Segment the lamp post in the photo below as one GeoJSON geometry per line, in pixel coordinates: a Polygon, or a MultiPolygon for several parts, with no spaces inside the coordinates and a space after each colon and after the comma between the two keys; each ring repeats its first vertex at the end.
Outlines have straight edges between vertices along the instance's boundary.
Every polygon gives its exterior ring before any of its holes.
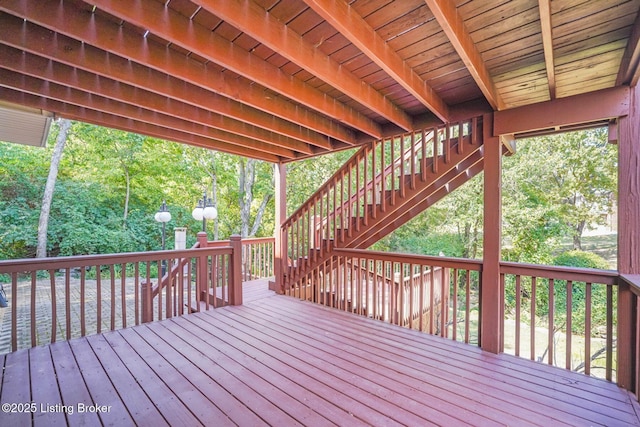
{"type": "MultiPolygon", "coordinates": [[[[162,224],[162,250],[165,250],[166,246],[166,223],[171,220],[171,214],[167,209],[166,202],[163,200],[162,204],[158,212],[156,212],[154,219],[162,224]]],[[[164,276],[166,269],[166,265],[164,259],[162,262],[162,275],[164,276]]]]}
{"type": "Polygon", "coordinates": [[[202,220],[202,231],[206,233],[206,220],[212,220],[217,218],[217,209],[213,206],[213,202],[212,198],[207,197],[206,191],[203,195],[202,199],[199,200],[197,205],[192,212],[193,218],[198,221],[202,220]]]}

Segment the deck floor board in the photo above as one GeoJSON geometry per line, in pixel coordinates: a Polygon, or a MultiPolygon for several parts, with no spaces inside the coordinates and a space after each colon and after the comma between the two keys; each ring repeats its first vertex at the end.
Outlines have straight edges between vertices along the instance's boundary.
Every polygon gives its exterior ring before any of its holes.
{"type": "Polygon", "coordinates": [[[51,345],[50,348],[58,384],[59,389],[62,396],[62,401],[66,408],[73,408],[78,413],[66,416],[68,425],[78,425],[83,426],[100,424],[99,413],[92,411],[94,404],[80,372],[68,342],[58,342],[51,345]]]}
{"type": "Polygon", "coordinates": [[[108,413],[71,414],[58,412],[16,413],[0,412],[0,425],[151,425],[155,427],[163,425],[305,425],[322,426],[407,425],[488,426],[505,425],[640,426],[637,404],[629,394],[611,383],[511,356],[485,353],[478,348],[287,297],[265,290],[266,282],[256,282],[245,288],[245,305],[216,309],[8,354],[0,359],[4,368],[0,383],[0,403],[34,402],[38,405],[109,405],[108,413]]]}
{"type": "MultiPolygon", "coordinates": [[[[338,341],[348,339],[353,343],[358,342],[362,344],[360,351],[355,355],[358,360],[368,359],[377,367],[389,360],[400,370],[406,365],[417,371],[410,376],[419,378],[428,383],[435,383],[440,376],[439,387],[447,387],[442,381],[455,381],[461,369],[469,369],[471,361],[465,359],[461,354],[448,351],[434,352],[434,346],[424,346],[415,353],[406,349],[423,344],[409,339],[402,341],[395,333],[387,339],[384,330],[371,339],[368,320],[361,330],[361,322],[352,320],[352,315],[343,314],[331,318],[331,322],[326,321],[321,313],[313,313],[314,310],[327,310],[320,307],[310,306],[308,312],[300,314],[292,312],[286,314],[284,304],[278,314],[273,314],[271,318],[286,317],[293,314],[297,314],[298,323],[281,326],[292,328],[298,327],[302,323],[307,323],[306,327],[321,326],[325,336],[338,341]],[[423,375],[420,368],[428,365],[432,369],[428,376],[423,375]],[[372,358],[377,354],[378,359],[372,358]]],[[[509,414],[516,410],[527,420],[531,420],[531,412],[528,404],[524,403],[520,408],[507,406],[509,401],[513,401],[512,396],[519,396],[521,402],[531,402],[541,405],[547,405],[548,415],[555,415],[562,419],[562,413],[557,410],[567,411],[574,417],[588,417],[588,420],[605,424],[610,420],[611,412],[603,416],[592,410],[595,401],[600,405],[609,405],[619,416],[622,421],[633,422],[633,415],[618,412],[629,408],[627,404],[615,399],[607,399],[599,394],[591,394],[580,389],[566,387],[562,382],[546,384],[544,388],[531,383],[534,378],[509,370],[491,370],[491,366],[481,366],[476,372],[470,372],[459,381],[460,390],[473,389],[475,398],[482,398],[482,405],[490,405],[489,398],[494,393],[505,402],[501,405],[506,407],[509,414]],[[579,402],[566,402],[568,392],[572,392],[582,398],[579,402]],[[525,381],[526,387],[516,387],[510,384],[514,377],[525,381]],[[550,396],[545,395],[546,387],[552,387],[550,396]]],[[[444,340],[434,337],[430,337],[435,343],[439,344],[444,340]]],[[[270,316],[265,306],[260,305],[265,316],[270,316]]],[[[465,395],[464,399],[473,399],[473,396],[465,395]]],[[[499,401],[496,408],[500,408],[499,401]]]]}

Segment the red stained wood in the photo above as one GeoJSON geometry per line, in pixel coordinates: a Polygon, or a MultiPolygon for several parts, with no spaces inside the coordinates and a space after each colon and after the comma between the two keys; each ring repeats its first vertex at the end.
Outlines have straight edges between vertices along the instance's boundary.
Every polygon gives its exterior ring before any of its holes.
{"type": "MultiPolygon", "coordinates": [[[[113,406],[109,413],[98,415],[103,424],[176,425],[186,423],[256,425],[402,425],[555,425],[640,425],[628,394],[610,383],[510,356],[489,354],[475,347],[271,293],[269,297],[256,299],[245,304],[162,321],[4,356],[0,403],[17,398],[32,400],[29,384],[44,381],[33,372],[48,373],[49,385],[38,392],[40,397],[65,402],[81,401],[113,406]]],[[[2,425],[20,425],[20,417],[0,413],[2,425]]],[[[266,280],[252,290],[258,295],[266,289],[266,280]]],[[[49,426],[55,417],[50,414],[41,418],[49,426]]],[[[72,425],[80,418],[66,417],[72,425]]],[[[31,417],[24,417],[25,425],[31,425],[31,417]]]]}
{"type": "Polygon", "coordinates": [[[484,236],[491,236],[484,239],[482,281],[482,309],[480,321],[482,330],[481,339],[482,348],[493,353],[498,353],[502,342],[501,331],[501,325],[503,321],[503,315],[501,310],[502,292],[500,279],[501,229],[501,169],[502,145],[499,138],[492,137],[492,121],[490,116],[485,116],[483,121],[484,153],[485,170],[484,175],[484,236]]]}
{"type": "Polygon", "coordinates": [[[629,108],[629,89],[625,87],[618,87],[582,95],[545,102],[498,112],[494,113],[494,129],[493,136],[524,132],[574,124],[582,122],[602,120],[626,115],[629,108]]]}
{"type": "MultiPolygon", "coordinates": [[[[638,142],[640,138],[640,91],[637,86],[631,89],[630,100],[629,116],[620,119],[618,144],[619,148],[619,159],[618,180],[619,184],[618,217],[618,269],[622,274],[635,275],[640,274],[640,216],[638,208],[640,204],[640,148],[638,142]]],[[[622,346],[618,351],[618,383],[630,389],[633,382],[633,371],[632,367],[640,358],[637,352],[633,360],[634,342],[634,328],[640,328],[633,315],[634,301],[637,297],[637,292],[633,295],[628,283],[620,288],[618,298],[618,341],[622,346]]]]}

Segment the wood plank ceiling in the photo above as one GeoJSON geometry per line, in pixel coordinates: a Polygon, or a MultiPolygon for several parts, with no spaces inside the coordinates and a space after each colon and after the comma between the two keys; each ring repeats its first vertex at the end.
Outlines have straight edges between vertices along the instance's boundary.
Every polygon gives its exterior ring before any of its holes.
{"type": "Polygon", "coordinates": [[[60,116],[274,162],[285,162],[359,145],[368,141],[438,123],[457,120],[472,113],[497,111],[637,82],[640,0],[222,0],[88,0],[1,0],[0,5],[0,100],[53,112],[60,116]]]}

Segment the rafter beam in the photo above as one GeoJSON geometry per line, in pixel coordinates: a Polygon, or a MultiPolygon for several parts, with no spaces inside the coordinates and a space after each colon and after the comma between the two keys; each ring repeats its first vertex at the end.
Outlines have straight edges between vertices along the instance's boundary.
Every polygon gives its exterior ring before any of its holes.
{"type": "Polygon", "coordinates": [[[156,126],[127,117],[118,116],[62,102],[0,86],[0,100],[30,107],[54,112],[57,116],[134,133],[141,134],[204,148],[221,151],[245,157],[254,158],[274,163],[280,161],[280,157],[237,146],[164,127],[156,126]]]}
{"type": "Polygon", "coordinates": [[[626,84],[632,86],[636,86],[640,77],[640,13],[638,13],[631,32],[621,63],[616,81],[616,85],[626,84]]]}
{"type": "MultiPolygon", "coordinates": [[[[183,98],[206,99],[212,110],[220,105],[232,107],[243,115],[249,115],[254,124],[287,136],[300,139],[323,148],[331,148],[331,138],[353,144],[357,142],[354,132],[322,115],[294,104],[280,97],[266,97],[264,89],[238,78],[229,78],[223,73],[211,69],[175,51],[149,41],[139,34],[125,31],[118,25],[64,3],[55,2],[48,11],[43,5],[50,2],[26,2],[8,1],[0,3],[0,11],[8,12],[0,15],[0,31],[3,39],[10,38],[19,49],[20,37],[26,36],[31,41],[38,35],[44,37],[38,46],[31,46],[39,51],[47,51],[55,47],[61,62],[68,58],[73,58],[75,66],[102,67],[102,74],[107,73],[128,82],[136,81],[138,86],[145,83],[158,89],[145,88],[172,97],[179,95],[183,98]],[[53,34],[33,24],[47,28],[53,31],[64,29],[65,35],[57,33],[53,34]],[[307,127],[318,131],[302,131],[301,125],[307,127]],[[178,82],[178,78],[188,83],[178,82]],[[256,110],[246,107],[252,105],[256,110]]],[[[375,129],[379,132],[379,126],[375,124],[375,129]]],[[[231,116],[238,119],[243,117],[231,116]]]]}
{"type": "Polygon", "coordinates": [[[315,153],[310,146],[299,141],[288,138],[206,110],[130,86],[122,83],[62,64],[0,44],[3,50],[0,60],[0,68],[76,89],[110,99],[129,105],[136,106],[185,121],[197,123],[203,126],[198,128],[202,136],[224,140],[231,134],[262,142],[266,151],[273,147],[282,147],[283,151],[275,154],[290,157],[286,152],[315,153]]]}
{"type": "MultiPolygon", "coordinates": [[[[388,99],[369,85],[365,83],[303,38],[251,0],[191,0],[196,4],[252,37],[333,87],[339,90],[364,106],[374,111],[406,131],[413,129],[411,118],[388,99]]],[[[109,0],[98,0],[98,5],[109,0]]],[[[219,58],[210,58],[216,62],[219,58]]]]}
{"type": "Polygon", "coordinates": [[[396,52],[368,25],[364,19],[351,8],[345,1],[325,0],[304,0],[308,5],[374,62],[417,99],[441,120],[446,123],[449,119],[448,106],[420,76],[408,66],[396,52]]]}
{"type": "Polygon", "coordinates": [[[40,96],[60,102],[101,111],[116,116],[129,117],[137,121],[161,127],[168,127],[182,132],[223,142],[229,145],[261,151],[281,157],[294,158],[295,154],[293,151],[254,140],[234,134],[204,127],[189,121],[184,121],[172,116],[161,114],[128,104],[118,102],[75,89],[24,75],[0,68],[0,86],[11,89],[25,92],[33,95],[40,96]]]}
{"type": "Polygon", "coordinates": [[[618,86],[613,88],[562,98],[501,111],[494,113],[494,124],[493,128],[494,136],[508,135],[575,125],[582,123],[596,122],[627,115],[629,110],[629,88],[624,86],[618,86]]]}
{"type": "MultiPolygon", "coordinates": [[[[160,3],[139,0],[124,2],[118,2],[110,0],[97,0],[90,3],[117,17],[139,26],[160,37],[214,62],[248,79],[272,90],[309,108],[341,122],[372,136],[377,137],[381,135],[380,128],[378,124],[348,106],[305,83],[286,74],[277,67],[242,49],[226,39],[197,24],[160,3]]],[[[136,48],[145,51],[149,47],[142,35],[136,34],[137,40],[128,40],[129,44],[134,43],[136,48]]],[[[166,59],[157,64],[149,55],[144,55],[141,60],[152,68],[166,67],[166,59]]],[[[104,36],[99,32],[89,31],[85,40],[91,44],[104,40],[104,36]]],[[[42,0],[27,0],[26,3],[37,3],[37,7],[47,10],[39,4],[50,2],[42,0]]],[[[164,57],[179,55],[171,49],[163,49],[164,57]]],[[[55,8],[58,2],[52,0],[50,8],[55,8]]],[[[33,16],[33,10],[29,8],[28,17],[33,16]]],[[[125,36],[120,28],[118,38],[125,36]]],[[[187,63],[182,55],[180,63],[187,63]]],[[[65,23],[59,23],[60,28],[65,28],[65,23]]],[[[13,4],[19,0],[7,0],[13,4]]],[[[65,15],[73,12],[65,10],[65,15]]]]}
{"type": "Polygon", "coordinates": [[[493,109],[500,110],[504,108],[504,103],[498,93],[487,68],[458,11],[454,0],[425,0],[429,8],[468,70],[478,86],[493,109]]]}
{"type": "Polygon", "coordinates": [[[551,22],[551,17],[550,0],[538,0],[539,6],[540,20],[545,62],[549,88],[550,99],[553,100],[556,98],[556,90],[555,67],[553,47],[552,27],[551,22]]]}

